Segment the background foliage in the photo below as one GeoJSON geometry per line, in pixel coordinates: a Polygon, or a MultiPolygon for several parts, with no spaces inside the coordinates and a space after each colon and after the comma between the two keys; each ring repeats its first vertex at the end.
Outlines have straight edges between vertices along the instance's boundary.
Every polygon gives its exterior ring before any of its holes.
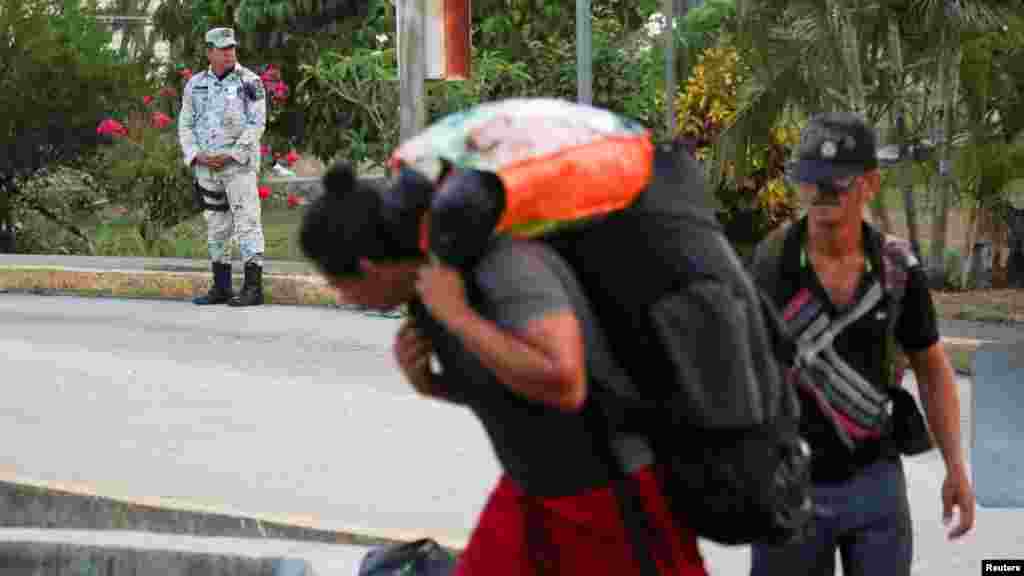
{"type": "MultiPolygon", "coordinates": [[[[809,114],[838,107],[859,110],[877,124],[883,143],[895,145],[914,160],[884,173],[888,186],[916,186],[921,200],[916,213],[931,217],[936,254],[946,259],[944,219],[952,207],[1005,214],[1014,182],[1020,182],[1020,149],[1024,124],[1024,7],[998,0],[922,1],[791,0],[767,2],[706,0],[675,25],[673,36],[678,57],[674,93],[678,132],[668,135],[665,119],[664,53],[657,14],[662,0],[592,0],[594,103],[650,126],[657,139],[683,137],[704,161],[708,178],[722,206],[721,216],[735,242],[751,242],[796,212],[795,200],[783,177],[798,127],[809,114]]],[[[399,122],[394,0],[164,0],[154,16],[156,35],[171,42],[170,66],[154,66],[145,49],[109,50],[110,30],[88,18],[98,7],[56,0],[6,0],[0,13],[5,43],[0,43],[0,99],[18,114],[0,119],[9,151],[0,161],[0,250],[4,230],[18,224],[31,250],[90,251],[88,236],[77,222],[100,202],[130,202],[113,172],[92,180],[82,169],[98,149],[93,127],[106,114],[126,121],[141,99],[179,81],[181,72],[206,68],[203,34],[211,26],[234,25],[242,43],[239,61],[259,73],[268,64],[279,70],[290,97],[274,107],[265,141],[275,154],[296,150],[327,163],[340,157],[367,167],[381,164],[397,143],[399,122]]],[[[427,84],[429,120],[483,101],[524,95],[576,99],[575,6],[564,0],[473,0],[473,79],[427,84]]],[[[141,11],[153,0],[116,0],[118,10],[141,11]]],[[[892,208],[878,204],[872,216],[887,227],[892,208]]],[[[979,224],[976,235],[997,238],[997,230],[979,224]]],[[[153,44],[135,32],[124,36],[139,46],[153,44]]]]}
{"type": "Polygon", "coordinates": [[[65,252],[88,250],[87,236],[75,223],[78,214],[89,211],[104,197],[91,181],[72,171],[100,144],[94,128],[107,111],[127,103],[144,89],[144,62],[126,61],[108,47],[111,34],[96,26],[87,14],[88,7],[71,0],[5,0],[0,6],[0,110],[0,202],[0,234],[5,244],[14,235],[20,250],[65,252]]]}

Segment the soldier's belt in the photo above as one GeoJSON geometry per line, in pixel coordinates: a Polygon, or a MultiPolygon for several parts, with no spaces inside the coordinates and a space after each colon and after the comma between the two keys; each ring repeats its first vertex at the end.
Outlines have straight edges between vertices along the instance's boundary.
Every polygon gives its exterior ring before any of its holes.
{"type": "Polygon", "coordinates": [[[208,210],[216,212],[225,212],[230,209],[226,193],[222,191],[209,191],[199,185],[198,180],[194,180],[193,198],[199,208],[203,210],[208,210]],[[215,200],[222,200],[222,203],[211,203],[206,200],[208,198],[215,200]]]}

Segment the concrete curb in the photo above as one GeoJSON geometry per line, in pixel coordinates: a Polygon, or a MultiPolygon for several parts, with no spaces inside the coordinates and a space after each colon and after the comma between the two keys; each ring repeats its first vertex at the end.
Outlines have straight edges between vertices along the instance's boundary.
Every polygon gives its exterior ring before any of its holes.
{"type": "Polygon", "coordinates": [[[21,575],[50,574],[81,576],[133,576],[143,574],[158,574],[168,576],[190,576],[198,574],[210,576],[312,576],[315,572],[307,561],[296,558],[255,557],[104,545],[85,545],[68,542],[39,541],[38,537],[24,537],[24,541],[0,541],[0,564],[4,574],[21,575]]]}
{"type": "Polygon", "coordinates": [[[951,337],[942,337],[943,346],[954,368],[958,374],[969,376],[973,374],[974,368],[974,356],[976,351],[983,345],[994,342],[990,340],[982,340],[951,337]]]}
{"type": "MultiPolygon", "coordinates": [[[[0,291],[11,291],[37,293],[65,293],[93,296],[166,298],[171,299],[188,299],[206,292],[210,286],[211,280],[209,272],[142,270],[101,270],[21,266],[17,267],[0,267],[0,291]]],[[[338,303],[335,293],[321,277],[313,276],[278,274],[268,273],[264,278],[265,295],[269,303],[291,305],[332,305],[338,303]]],[[[240,276],[236,275],[236,284],[240,284],[240,276]]]]}
{"type": "Polygon", "coordinates": [[[280,518],[233,511],[204,508],[190,503],[158,498],[137,499],[117,498],[98,494],[86,486],[34,481],[21,477],[8,477],[0,479],[0,527],[112,531],[141,531],[149,533],[225,538],[271,539],[357,546],[373,546],[404,542],[426,537],[433,538],[450,551],[456,554],[466,543],[458,539],[425,532],[381,531],[359,526],[323,527],[312,518],[280,518]]]}

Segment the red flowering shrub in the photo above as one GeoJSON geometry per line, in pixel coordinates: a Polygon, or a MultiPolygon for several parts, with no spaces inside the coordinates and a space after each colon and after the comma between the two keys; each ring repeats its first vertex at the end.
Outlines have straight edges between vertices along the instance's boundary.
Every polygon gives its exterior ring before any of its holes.
{"type": "Polygon", "coordinates": [[[290,151],[285,156],[285,160],[288,166],[292,166],[299,160],[299,156],[294,149],[290,151]]]}
{"type": "MultiPolygon", "coordinates": [[[[156,95],[146,95],[136,109],[129,110],[118,118],[106,118],[97,128],[97,133],[106,136],[111,145],[104,151],[96,176],[113,190],[116,201],[129,208],[142,210],[145,214],[144,230],[139,230],[146,241],[155,241],[161,232],[195,213],[197,209],[191,199],[192,173],[184,164],[177,133],[177,117],[181,108],[181,99],[186,83],[194,76],[191,68],[182,68],[169,76],[169,83],[161,86],[156,95]]],[[[263,201],[274,201],[276,187],[282,190],[278,202],[293,208],[301,202],[300,198],[283,194],[284,186],[271,186],[265,179],[275,176],[273,158],[291,167],[299,158],[297,151],[274,155],[271,144],[263,144],[260,149],[261,157],[259,196],[263,201]]],[[[277,68],[269,65],[260,72],[268,98],[268,130],[265,137],[273,138],[271,128],[276,117],[276,109],[287,100],[289,91],[277,68]]]]}
{"type": "Polygon", "coordinates": [[[161,112],[154,112],[151,117],[151,122],[154,128],[160,130],[168,126],[173,123],[173,119],[169,116],[161,112]]]}
{"type": "Polygon", "coordinates": [[[127,136],[128,132],[123,124],[113,119],[108,118],[102,121],[97,127],[97,133],[103,135],[117,137],[127,136]]]}

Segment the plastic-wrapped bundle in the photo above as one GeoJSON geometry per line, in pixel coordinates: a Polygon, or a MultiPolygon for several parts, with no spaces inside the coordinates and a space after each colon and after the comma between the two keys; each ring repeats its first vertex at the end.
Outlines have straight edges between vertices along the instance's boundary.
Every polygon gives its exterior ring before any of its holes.
{"type": "Polygon", "coordinates": [[[533,237],[560,225],[607,214],[633,203],[650,180],[653,148],[648,131],[639,124],[602,109],[554,99],[512,99],[485,104],[445,117],[402,145],[392,154],[391,167],[396,170],[405,166],[440,186],[451,169],[472,170],[495,176],[501,185],[489,187],[501,193],[500,197],[455,197],[456,190],[448,191],[448,198],[436,198],[435,213],[445,206],[462,211],[457,234],[461,241],[483,235],[489,225],[493,232],[509,232],[533,237]],[[470,223],[480,227],[469,231],[470,223]]]}

